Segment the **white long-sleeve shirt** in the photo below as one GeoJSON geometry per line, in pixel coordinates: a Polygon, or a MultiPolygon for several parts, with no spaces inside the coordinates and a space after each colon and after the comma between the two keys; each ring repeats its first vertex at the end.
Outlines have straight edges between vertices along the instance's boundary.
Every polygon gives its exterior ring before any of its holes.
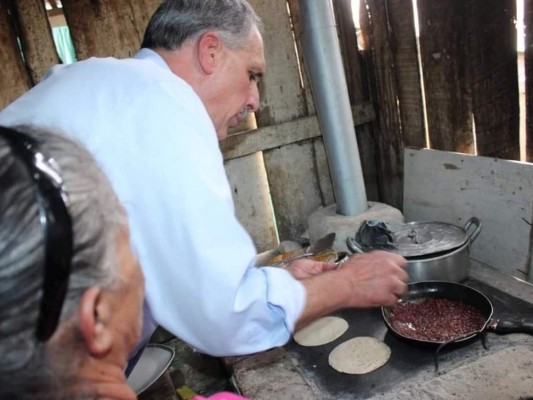
{"type": "Polygon", "coordinates": [[[306,296],[304,286],[283,269],[268,267],[254,268],[255,248],[249,235],[236,219],[231,195],[215,130],[206,110],[200,99],[189,85],[171,72],[163,60],[153,51],[142,49],[133,59],[93,58],[66,66],[55,66],[45,79],[0,113],[0,125],[33,124],[62,131],[79,139],[90,151],[109,178],[128,214],[133,248],[140,261],[146,280],[146,300],[152,315],[159,324],[200,351],[216,356],[247,354],[286,344],[303,309],[306,296]]]}

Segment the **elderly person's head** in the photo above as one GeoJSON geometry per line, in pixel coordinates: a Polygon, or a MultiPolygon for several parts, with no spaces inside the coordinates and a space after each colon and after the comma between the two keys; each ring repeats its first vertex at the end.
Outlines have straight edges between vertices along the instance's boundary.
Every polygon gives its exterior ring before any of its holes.
{"type": "Polygon", "coordinates": [[[109,183],[92,158],[80,145],[60,135],[27,127],[8,128],[0,127],[0,355],[0,399],[135,399],[135,394],[127,387],[123,372],[129,352],[137,341],[140,333],[143,280],[138,264],[130,249],[126,217],[109,183]]]}
{"type": "Polygon", "coordinates": [[[173,73],[187,82],[200,97],[215,127],[219,141],[226,138],[228,129],[237,125],[246,117],[247,113],[258,110],[260,105],[258,83],[266,68],[261,30],[261,21],[247,0],[165,0],[152,16],[144,35],[142,47],[154,50],[164,59],[173,73]]]}

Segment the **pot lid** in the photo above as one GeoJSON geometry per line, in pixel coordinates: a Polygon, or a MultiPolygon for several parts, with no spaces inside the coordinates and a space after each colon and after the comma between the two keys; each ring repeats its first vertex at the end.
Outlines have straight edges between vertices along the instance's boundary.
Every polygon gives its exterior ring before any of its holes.
{"type": "Polygon", "coordinates": [[[431,254],[447,252],[461,246],[467,242],[468,238],[466,231],[462,228],[451,224],[440,222],[410,222],[405,224],[389,226],[397,252],[405,258],[425,256],[431,254]]]}

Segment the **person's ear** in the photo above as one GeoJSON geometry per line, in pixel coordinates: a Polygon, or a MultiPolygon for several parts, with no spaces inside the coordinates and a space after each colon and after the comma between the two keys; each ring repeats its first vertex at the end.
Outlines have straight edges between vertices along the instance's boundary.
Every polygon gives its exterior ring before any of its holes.
{"type": "Polygon", "coordinates": [[[90,353],[97,357],[106,354],[112,346],[113,342],[113,337],[112,333],[109,329],[108,325],[110,310],[105,298],[101,289],[97,287],[90,287],[83,294],[79,304],[79,326],[81,334],[90,353]]]}
{"type": "Polygon", "coordinates": [[[198,42],[198,52],[199,62],[202,69],[206,74],[212,74],[215,70],[217,63],[219,60],[219,56],[223,48],[223,44],[219,35],[215,32],[211,31],[208,31],[202,34],[198,42]]]}

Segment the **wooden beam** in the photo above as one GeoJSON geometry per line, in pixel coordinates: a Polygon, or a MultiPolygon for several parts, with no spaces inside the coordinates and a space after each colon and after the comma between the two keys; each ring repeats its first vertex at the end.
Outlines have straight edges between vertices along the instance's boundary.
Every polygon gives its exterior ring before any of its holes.
{"type": "Polygon", "coordinates": [[[221,147],[225,160],[231,159],[274,148],[300,141],[310,139],[321,135],[318,123],[316,116],[301,118],[281,124],[263,127],[253,131],[250,131],[228,136],[226,140],[221,143],[221,147]]]}
{"type": "MultiPolygon", "coordinates": [[[[305,140],[311,139],[322,135],[320,129],[317,117],[313,116],[300,118],[285,123],[263,127],[256,130],[230,135],[225,141],[221,142],[221,149],[226,160],[251,154],[258,151],[262,151],[305,140]]],[[[371,103],[363,103],[352,107],[354,122],[355,126],[371,122],[375,120],[375,116],[374,109],[371,103]]]]}

